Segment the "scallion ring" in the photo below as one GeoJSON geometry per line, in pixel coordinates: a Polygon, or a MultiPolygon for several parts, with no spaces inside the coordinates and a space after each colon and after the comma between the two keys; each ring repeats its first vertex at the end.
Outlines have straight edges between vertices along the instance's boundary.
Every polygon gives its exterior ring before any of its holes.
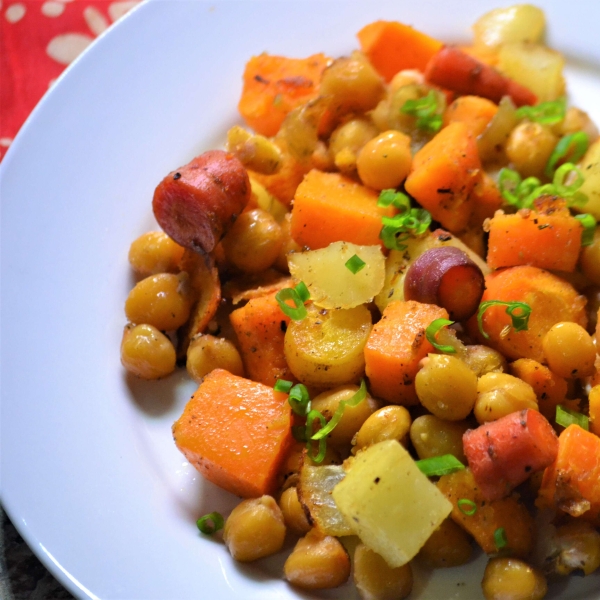
{"type": "Polygon", "coordinates": [[[436,350],[449,354],[456,353],[456,349],[450,345],[439,344],[436,339],[437,335],[442,328],[454,324],[454,321],[441,318],[439,319],[435,319],[425,330],[426,338],[436,350]]]}
{"type": "Polygon", "coordinates": [[[597,222],[594,216],[586,213],[587,214],[578,214],[575,218],[579,220],[583,228],[581,240],[581,246],[588,246],[592,244],[594,240],[595,233],[597,222]]]}
{"type": "Polygon", "coordinates": [[[410,198],[405,194],[392,189],[381,190],[377,203],[377,207],[387,207],[392,206],[400,210],[401,213],[410,210],[410,198]]]}
{"type": "Polygon", "coordinates": [[[307,311],[304,303],[307,298],[304,291],[309,292],[303,282],[300,282],[296,288],[284,288],[277,293],[275,297],[283,313],[287,316],[296,321],[299,321],[303,319],[307,316],[307,311]],[[294,303],[295,307],[291,306],[286,302],[291,301],[294,303]],[[300,285],[300,292],[297,290],[300,285]]]}
{"type": "Polygon", "coordinates": [[[579,426],[584,430],[589,431],[589,419],[586,415],[569,409],[561,405],[557,405],[556,409],[555,420],[557,424],[566,428],[570,425],[575,424],[579,426]]]}
{"type": "Polygon", "coordinates": [[[446,455],[417,460],[416,463],[417,467],[428,477],[435,476],[440,476],[452,473],[456,471],[465,469],[465,467],[453,454],[446,454],[446,455]]]}
{"type": "Polygon", "coordinates": [[[198,519],[196,523],[198,528],[202,533],[207,535],[211,535],[215,533],[224,527],[224,518],[220,513],[216,512],[212,512],[198,519]]]}
{"type": "Polygon", "coordinates": [[[354,254],[345,264],[346,268],[354,274],[356,274],[364,268],[366,264],[358,255],[354,254]]]}
{"type": "Polygon", "coordinates": [[[523,331],[528,329],[529,318],[532,310],[528,304],[521,302],[514,302],[498,300],[491,300],[480,303],[477,315],[477,320],[480,332],[487,340],[490,336],[483,330],[483,315],[488,308],[495,305],[506,306],[506,312],[511,318],[512,322],[512,326],[515,331],[523,331]]]}
{"type": "Polygon", "coordinates": [[[310,397],[306,386],[302,384],[296,384],[289,390],[288,401],[294,413],[300,416],[305,416],[310,410],[310,397]]]}
{"type": "Polygon", "coordinates": [[[589,145],[589,138],[587,134],[581,130],[575,133],[565,135],[559,141],[551,154],[545,169],[546,176],[552,178],[558,164],[563,158],[568,158],[569,162],[574,163],[578,162],[586,152],[589,145]],[[569,151],[573,145],[573,151],[569,151]]]}
{"type": "Polygon", "coordinates": [[[314,462],[318,464],[324,460],[327,448],[326,439],[322,438],[318,440],[318,453],[313,456],[313,443],[312,439],[313,433],[313,424],[316,419],[320,422],[321,429],[326,426],[326,420],[323,414],[318,411],[313,409],[308,413],[306,421],[306,436],[307,440],[306,445],[308,457],[314,462]]]}
{"type": "Polygon", "coordinates": [[[460,511],[467,516],[471,516],[475,514],[477,510],[477,506],[475,502],[466,498],[462,498],[457,501],[457,505],[460,511]]]}
{"type": "Polygon", "coordinates": [[[278,392],[289,393],[290,390],[293,386],[293,382],[285,380],[279,379],[278,379],[275,384],[273,389],[278,392]]]}
{"type": "Polygon", "coordinates": [[[523,106],[517,109],[516,114],[517,118],[526,118],[537,123],[549,125],[558,123],[564,119],[566,114],[566,98],[563,97],[557,100],[543,102],[534,106],[523,106]]]}
{"type": "Polygon", "coordinates": [[[500,550],[507,546],[507,539],[505,530],[502,526],[494,531],[494,542],[497,549],[500,550]]]}

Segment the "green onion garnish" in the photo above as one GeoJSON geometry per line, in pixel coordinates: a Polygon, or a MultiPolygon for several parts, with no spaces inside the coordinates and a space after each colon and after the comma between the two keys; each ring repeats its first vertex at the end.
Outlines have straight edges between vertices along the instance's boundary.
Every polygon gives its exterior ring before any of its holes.
{"type": "Polygon", "coordinates": [[[360,386],[356,393],[352,395],[352,397],[347,400],[341,400],[333,416],[329,422],[317,432],[311,436],[310,440],[320,440],[326,437],[339,423],[343,415],[346,406],[354,407],[361,403],[366,398],[367,392],[365,381],[362,378],[360,386]]]}
{"type": "Polygon", "coordinates": [[[503,527],[497,528],[494,533],[494,542],[498,550],[502,549],[507,546],[507,539],[505,529],[503,527]]]}
{"type": "Polygon", "coordinates": [[[307,315],[307,311],[304,302],[309,299],[310,295],[306,286],[302,281],[294,288],[285,288],[279,291],[276,295],[276,299],[283,313],[287,316],[296,321],[304,319],[307,315]],[[291,301],[294,303],[295,307],[290,306],[286,301],[291,301]]]}
{"type": "Polygon", "coordinates": [[[527,330],[529,318],[532,311],[531,307],[527,304],[522,302],[514,302],[498,300],[490,300],[481,303],[477,314],[477,320],[480,332],[487,339],[489,339],[489,335],[484,331],[482,320],[484,312],[491,306],[498,305],[503,305],[507,307],[505,312],[511,317],[513,329],[517,332],[527,330]],[[517,310],[520,314],[515,314],[517,310]]]}
{"type": "Polygon", "coordinates": [[[285,380],[278,379],[275,384],[273,389],[278,392],[289,393],[289,392],[293,385],[293,382],[285,380]]]}
{"type": "Polygon", "coordinates": [[[377,203],[377,207],[386,207],[393,206],[403,212],[410,210],[410,198],[405,194],[392,189],[381,190],[377,203]]]}
{"type": "Polygon", "coordinates": [[[416,464],[423,474],[424,473],[427,477],[446,475],[465,468],[465,467],[453,454],[446,454],[446,455],[417,460],[416,464]]]}
{"type": "Polygon", "coordinates": [[[427,96],[417,99],[407,100],[401,108],[402,113],[416,117],[416,124],[418,128],[426,132],[435,133],[440,130],[443,120],[440,113],[439,98],[435,90],[430,90],[427,96]]]}
{"type": "Polygon", "coordinates": [[[564,135],[555,147],[549,159],[545,169],[545,174],[551,179],[560,160],[568,157],[570,163],[575,163],[581,159],[587,150],[589,145],[589,139],[587,133],[580,131],[575,133],[564,135]],[[573,150],[570,152],[572,146],[574,146],[573,150]]]}
{"type": "Polygon", "coordinates": [[[476,503],[469,499],[465,498],[458,499],[457,505],[460,511],[467,516],[471,516],[475,514],[477,510],[477,506],[476,503]]]}
{"type": "Polygon", "coordinates": [[[426,329],[426,338],[438,351],[448,353],[456,353],[456,350],[453,346],[440,344],[436,340],[436,336],[443,327],[454,324],[454,321],[441,318],[433,321],[426,329]]]}
{"type": "Polygon", "coordinates": [[[302,384],[296,384],[289,390],[288,401],[294,413],[300,416],[305,416],[310,410],[310,397],[306,386],[302,384]]]}
{"type": "Polygon", "coordinates": [[[224,518],[220,513],[216,512],[212,512],[204,516],[197,520],[197,526],[200,531],[204,534],[209,535],[213,534],[224,527],[224,518]]]}
{"type": "Polygon", "coordinates": [[[367,265],[358,255],[354,254],[345,264],[346,268],[347,268],[354,274],[358,273],[361,270],[367,265]]]}
{"type": "Polygon", "coordinates": [[[582,246],[588,246],[592,244],[594,240],[595,233],[597,222],[595,218],[590,214],[580,214],[574,217],[580,221],[583,228],[581,243],[582,246]]]}
{"type": "Polygon", "coordinates": [[[523,106],[517,109],[516,114],[517,118],[526,118],[532,121],[548,125],[557,123],[561,121],[565,118],[566,110],[566,99],[564,97],[554,101],[546,101],[534,106],[523,106]]]}
{"type": "Polygon", "coordinates": [[[406,241],[412,235],[416,236],[421,235],[428,229],[432,219],[431,214],[424,209],[413,208],[405,212],[391,217],[382,217],[382,221],[383,227],[380,233],[380,238],[388,249],[401,250],[407,249],[405,245],[400,242],[406,241]]]}
{"type": "Polygon", "coordinates": [[[569,409],[559,404],[556,408],[555,422],[565,428],[572,424],[575,424],[589,432],[589,418],[583,414],[569,409]]]}
{"type": "Polygon", "coordinates": [[[326,420],[323,414],[316,410],[312,410],[307,414],[306,427],[306,432],[308,457],[315,463],[321,463],[324,459],[327,447],[325,438],[319,439],[318,442],[318,453],[313,457],[313,444],[312,439],[313,433],[313,424],[316,418],[318,419],[322,428],[326,427],[326,420]]]}

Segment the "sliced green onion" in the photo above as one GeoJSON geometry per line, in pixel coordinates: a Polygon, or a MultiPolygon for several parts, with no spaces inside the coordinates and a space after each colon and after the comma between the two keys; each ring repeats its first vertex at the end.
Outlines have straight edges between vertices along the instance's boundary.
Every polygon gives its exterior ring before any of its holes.
{"type": "Polygon", "coordinates": [[[289,390],[288,401],[294,413],[300,416],[304,416],[310,411],[310,397],[306,386],[302,384],[296,384],[289,390]]]}
{"type": "Polygon", "coordinates": [[[499,173],[498,180],[498,187],[502,196],[509,204],[517,206],[519,205],[519,199],[515,192],[521,182],[521,178],[518,172],[508,168],[502,168],[499,173]]]}
{"type": "Polygon", "coordinates": [[[440,113],[439,98],[435,90],[430,90],[428,94],[422,98],[407,100],[401,108],[401,112],[416,117],[416,124],[419,129],[432,133],[439,131],[443,121],[440,113]]]}
{"type": "Polygon", "coordinates": [[[528,329],[528,322],[532,309],[528,304],[521,302],[514,302],[498,300],[489,300],[480,304],[477,316],[477,320],[480,332],[487,340],[490,336],[484,331],[482,319],[485,311],[490,307],[496,305],[503,305],[507,307],[505,312],[511,317],[512,322],[512,326],[515,331],[523,331],[528,329]],[[515,314],[517,310],[520,314],[515,314]]]}
{"type": "Polygon", "coordinates": [[[507,545],[507,539],[505,529],[503,527],[497,528],[494,533],[494,542],[498,550],[505,548],[507,545]]]}
{"type": "Polygon", "coordinates": [[[556,408],[555,422],[565,428],[572,424],[575,424],[589,432],[589,418],[583,414],[569,409],[559,404],[556,408]]]}
{"type": "Polygon", "coordinates": [[[289,392],[293,385],[293,382],[285,380],[278,379],[275,384],[273,389],[278,392],[280,392],[289,393],[289,392]]]}
{"type": "Polygon", "coordinates": [[[471,516],[475,514],[477,510],[477,506],[476,503],[469,499],[465,498],[458,499],[457,505],[460,511],[467,516],[471,516]]]}
{"type": "Polygon", "coordinates": [[[589,143],[588,135],[582,131],[569,134],[562,137],[555,147],[549,159],[545,169],[545,174],[551,179],[560,160],[568,157],[570,163],[575,163],[581,159],[587,150],[589,143]],[[569,151],[574,145],[572,152],[569,151]]]}
{"type": "Polygon", "coordinates": [[[312,439],[313,433],[313,424],[316,419],[320,421],[321,428],[326,427],[326,420],[323,414],[316,410],[312,410],[307,414],[306,427],[306,434],[307,442],[306,444],[308,457],[315,463],[321,463],[324,459],[327,447],[326,439],[322,438],[318,440],[318,453],[313,457],[313,443],[312,439]]]}
{"type": "Polygon", "coordinates": [[[424,473],[427,477],[446,475],[465,468],[465,467],[453,454],[446,454],[446,455],[417,460],[416,464],[423,474],[424,473]]]}
{"type": "Polygon", "coordinates": [[[220,513],[216,512],[211,513],[206,515],[197,520],[197,526],[200,531],[204,534],[209,535],[213,534],[224,527],[224,518],[220,513]]]}
{"type": "Polygon", "coordinates": [[[380,233],[380,238],[388,249],[403,250],[407,247],[400,242],[406,241],[412,235],[422,235],[430,226],[432,219],[431,215],[427,210],[423,209],[412,208],[408,211],[391,217],[382,216],[382,221],[383,227],[380,233]]]}
{"type": "Polygon", "coordinates": [[[516,114],[517,118],[526,118],[532,121],[548,125],[557,123],[561,121],[565,118],[566,110],[566,99],[564,97],[554,101],[546,101],[534,106],[523,106],[517,109],[516,114]]]}
{"type": "MultiPolygon", "coordinates": [[[[276,299],[283,313],[287,316],[296,321],[304,319],[307,315],[307,311],[304,302],[303,297],[305,297],[304,289],[308,291],[305,285],[301,282],[296,288],[285,288],[279,291],[276,295],[276,299]],[[286,301],[293,301],[295,308],[289,305],[286,301]],[[300,289],[300,293],[298,292],[298,288],[301,284],[305,287],[300,289]]],[[[308,299],[309,296],[305,298],[308,299]]]]}
{"type": "Polygon", "coordinates": [[[315,440],[319,440],[324,438],[331,433],[340,421],[347,406],[354,407],[361,403],[366,398],[367,392],[365,381],[362,378],[360,386],[356,393],[352,395],[352,397],[347,400],[340,401],[339,405],[330,421],[316,433],[312,435],[310,439],[315,440]]]}
{"type": "Polygon", "coordinates": [[[580,221],[583,228],[581,243],[582,246],[588,246],[592,244],[594,240],[595,233],[597,222],[594,216],[587,214],[580,214],[574,217],[580,221]]]}
{"type": "Polygon", "coordinates": [[[306,302],[310,297],[310,293],[306,285],[303,281],[300,281],[294,288],[300,298],[302,302],[306,302]]]}
{"type": "Polygon", "coordinates": [[[445,345],[437,343],[436,337],[440,330],[444,327],[454,324],[454,321],[441,318],[433,321],[426,329],[426,338],[438,351],[447,353],[449,354],[456,353],[456,349],[450,345],[445,345]]]}
{"type": "Polygon", "coordinates": [[[354,254],[345,264],[346,268],[347,268],[354,274],[355,274],[362,270],[366,265],[366,264],[358,255],[354,254]]]}
{"type": "Polygon", "coordinates": [[[403,212],[410,210],[410,198],[405,194],[392,189],[381,190],[377,204],[378,207],[386,207],[393,206],[403,212]]]}

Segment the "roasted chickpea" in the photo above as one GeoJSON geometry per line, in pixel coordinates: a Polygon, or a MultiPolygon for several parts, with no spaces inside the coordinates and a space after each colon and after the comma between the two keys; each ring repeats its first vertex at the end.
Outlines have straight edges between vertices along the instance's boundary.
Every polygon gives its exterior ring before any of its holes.
{"type": "Polygon", "coordinates": [[[547,163],[558,141],[557,136],[545,125],[525,121],[516,126],[509,135],[505,148],[508,159],[512,162],[514,167],[524,178],[532,176],[542,177],[547,163]]]}
{"type": "Polygon", "coordinates": [[[291,584],[303,589],[311,590],[335,588],[346,582],[350,574],[350,560],[346,551],[337,538],[323,535],[317,529],[311,529],[304,537],[300,539],[286,561],[284,567],[284,573],[286,578],[291,584]]]}
{"type": "Polygon", "coordinates": [[[362,425],[352,441],[354,446],[353,453],[379,442],[391,439],[395,439],[402,443],[406,443],[406,438],[411,425],[411,417],[409,412],[405,407],[397,405],[389,405],[377,410],[370,415],[362,425]]]}
{"type": "Polygon", "coordinates": [[[551,327],[542,340],[542,347],[544,355],[550,369],[558,375],[567,378],[587,377],[594,373],[594,365],[596,357],[596,350],[592,338],[581,325],[571,322],[560,322],[551,327]]]}
{"type": "Polygon", "coordinates": [[[580,266],[582,271],[586,278],[596,285],[600,285],[600,228],[596,228],[594,234],[594,238],[591,244],[582,248],[580,256],[580,266]]]}
{"type": "Polygon", "coordinates": [[[223,338],[219,338],[208,334],[200,334],[193,337],[188,347],[187,354],[186,368],[190,376],[198,383],[210,372],[216,368],[224,369],[235,375],[242,376],[245,374],[241,357],[237,349],[232,342],[223,338]]]}
{"type": "Polygon", "coordinates": [[[366,143],[378,134],[378,130],[372,122],[363,118],[357,118],[349,121],[341,125],[332,133],[329,143],[329,149],[336,166],[341,172],[350,173],[356,169],[357,156],[366,143]]]}
{"type": "Polygon", "coordinates": [[[364,184],[376,190],[380,190],[398,187],[407,177],[412,164],[411,141],[409,136],[399,131],[390,130],[379,135],[365,144],[358,155],[357,166],[359,177],[364,184]]]}
{"type": "Polygon", "coordinates": [[[588,136],[590,143],[598,137],[598,129],[587,113],[578,108],[572,106],[567,108],[566,114],[564,119],[553,127],[554,132],[558,135],[561,136],[574,133],[581,131],[585,132],[588,136]]]}
{"type": "Polygon", "coordinates": [[[225,522],[223,538],[233,558],[242,562],[247,562],[259,559],[273,554],[279,551],[283,545],[286,530],[282,513],[275,500],[270,496],[265,495],[260,498],[247,499],[241,502],[231,513],[225,522]]]}
{"type": "Polygon", "coordinates": [[[275,268],[284,273],[289,273],[288,260],[288,254],[301,251],[300,245],[292,238],[290,225],[291,221],[291,214],[288,213],[280,224],[282,239],[282,245],[278,256],[274,264],[275,268]]]}
{"type": "Polygon", "coordinates": [[[283,243],[281,228],[272,215],[261,209],[254,209],[242,213],[222,240],[225,256],[230,263],[242,271],[249,273],[258,273],[272,266],[279,256],[283,243]]]}
{"type": "Polygon", "coordinates": [[[401,600],[408,597],[412,590],[413,582],[412,570],[409,563],[397,568],[391,568],[381,556],[361,543],[355,548],[354,559],[354,581],[362,600],[401,600]]]}
{"type": "Polygon", "coordinates": [[[505,357],[499,352],[483,345],[470,345],[466,347],[466,351],[462,358],[464,361],[475,373],[479,377],[489,372],[502,372],[506,369],[507,361],[505,357]]]}
{"type": "Polygon", "coordinates": [[[177,272],[179,263],[184,253],[184,248],[172,240],[169,236],[162,232],[155,231],[145,233],[132,242],[128,256],[130,264],[137,273],[144,276],[167,272],[177,272]]]}
{"type": "Polygon", "coordinates": [[[531,385],[516,377],[504,373],[494,372],[489,372],[478,379],[477,388],[477,398],[474,409],[474,415],[480,424],[496,420],[513,412],[527,409],[538,410],[538,404],[537,397],[531,385]]]}
{"type": "Polygon", "coordinates": [[[442,419],[454,421],[464,419],[472,410],[477,397],[477,378],[473,371],[462,361],[454,356],[434,354],[430,354],[426,363],[423,368],[419,370],[415,378],[416,391],[421,404],[436,416],[442,419]]]}
{"type": "Polygon", "coordinates": [[[576,570],[583,570],[586,577],[600,568],[600,534],[590,523],[574,520],[557,528],[555,542],[559,549],[559,553],[552,561],[551,570],[560,575],[568,575],[576,570]]]}
{"type": "Polygon", "coordinates": [[[454,522],[451,518],[447,518],[433,534],[427,540],[419,553],[419,558],[429,566],[436,568],[445,568],[458,566],[464,564],[469,561],[472,553],[472,545],[469,537],[463,529],[454,522]]]}
{"type": "Polygon", "coordinates": [[[241,127],[236,125],[228,131],[227,140],[227,147],[228,151],[233,153],[237,156],[244,166],[256,172],[269,175],[277,172],[280,168],[283,160],[281,151],[272,141],[261,135],[251,133],[241,127]]]}
{"type": "Polygon", "coordinates": [[[169,338],[151,325],[143,324],[137,325],[127,324],[124,330],[121,346],[121,361],[124,367],[131,373],[143,379],[156,379],[167,376],[174,371],[176,364],[176,354],[175,349],[169,338]]]}
{"type": "Polygon", "coordinates": [[[297,488],[293,486],[286,489],[282,494],[279,503],[283,516],[286,527],[294,533],[301,536],[306,534],[311,528],[310,524],[298,497],[297,488]]]}
{"type": "Polygon", "coordinates": [[[487,564],[482,582],[482,590],[486,600],[541,600],[547,594],[547,584],[543,575],[522,561],[514,558],[492,558],[487,564]]]}
{"type": "Polygon", "coordinates": [[[422,415],[414,420],[410,429],[410,439],[420,459],[451,454],[464,463],[466,460],[463,449],[462,438],[469,425],[466,421],[447,421],[432,415],[422,415]]]}

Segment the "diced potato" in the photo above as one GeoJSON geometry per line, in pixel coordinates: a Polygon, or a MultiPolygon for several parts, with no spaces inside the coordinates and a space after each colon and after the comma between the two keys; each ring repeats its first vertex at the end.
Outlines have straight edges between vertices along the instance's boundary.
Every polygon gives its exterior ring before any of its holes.
{"type": "Polygon", "coordinates": [[[588,201],[581,210],[588,213],[592,214],[595,218],[600,220],[600,139],[590,146],[579,166],[585,179],[579,191],[588,196],[588,201]]]}
{"type": "Polygon", "coordinates": [[[404,565],[414,557],[429,537],[452,511],[452,505],[420,470],[407,451],[395,440],[388,440],[371,446],[356,456],[350,466],[346,477],[333,490],[333,498],[347,522],[365,544],[384,558],[391,568],[404,565]]]}
{"type": "Polygon", "coordinates": [[[479,267],[484,275],[490,272],[489,268],[479,255],[469,248],[459,239],[444,230],[437,230],[428,235],[416,238],[410,238],[404,242],[408,247],[402,251],[391,250],[385,262],[385,279],[382,290],[375,298],[375,303],[382,313],[388,303],[394,300],[404,301],[404,281],[407,270],[417,257],[426,251],[432,248],[446,246],[454,246],[464,251],[479,267]]]}
{"type": "Polygon", "coordinates": [[[326,308],[351,308],[372,301],[375,295],[380,292],[384,281],[385,259],[379,246],[363,246],[345,242],[335,242],[322,249],[290,254],[288,258],[289,269],[293,277],[306,284],[311,294],[312,301],[318,306],[326,308]],[[347,261],[356,255],[367,264],[355,274],[346,265],[347,261]]]}
{"type": "Polygon", "coordinates": [[[495,9],[485,14],[477,20],[473,27],[474,37],[474,45],[494,48],[506,43],[523,42],[540,42],[545,29],[545,16],[543,11],[538,7],[528,4],[518,4],[510,7],[495,9]]]}
{"type": "Polygon", "coordinates": [[[510,43],[502,46],[499,51],[498,60],[498,69],[507,76],[526,87],[536,94],[539,102],[555,100],[565,94],[565,82],[563,74],[565,59],[560,53],[538,44],[530,43],[510,43]]]}

